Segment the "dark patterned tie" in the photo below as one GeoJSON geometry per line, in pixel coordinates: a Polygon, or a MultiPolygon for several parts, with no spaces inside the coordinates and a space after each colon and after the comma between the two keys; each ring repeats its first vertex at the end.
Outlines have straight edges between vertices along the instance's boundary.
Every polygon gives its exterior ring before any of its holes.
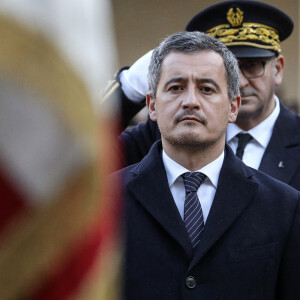
{"type": "Polygon", "coordinates": [[[184,221],[185,225],[193,246],[194,248],[199,243],[200,239],[200,235],[204,227],[204,223],[203,214],[200,202],[197,195],[197,192],[200,186],[207,176],[199,172],[188,172],[182,175],[184,182],[186,193],[184,208],[184,221]]]}
{"type": "Polygon", "coordinates": [[[246,146],[252,138],[252,136],[250,134],[246,133],[240,133],[237,135],[238,139],[238,146],[236,152],[236,156],[242,160],[243,154],[244,154],[244,150],[246,146]]]}

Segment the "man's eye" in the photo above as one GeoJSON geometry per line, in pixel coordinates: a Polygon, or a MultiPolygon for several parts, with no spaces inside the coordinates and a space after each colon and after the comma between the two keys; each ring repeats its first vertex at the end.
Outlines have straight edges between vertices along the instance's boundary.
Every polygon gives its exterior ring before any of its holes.
{"type": "Polygon", "coordinates": [[[174,91],[178,91],[183,90],[183,87],[179,85],[174,85],[168,88],[170,89],[167,90],[174,91]]]}
{"type": "Polygon", "coordinates": [[[201,87],[200,90],[201,91],[207,94],[213,93],[214,91],[212,88],[208,87],[201,87]]]}
{"type": "Polygon", "coordinates": [[[251,61],[253,62],[247,62],[243,64],[244,67],[249,68],[255,67],[261,64],[261,62],[251,61]]]}

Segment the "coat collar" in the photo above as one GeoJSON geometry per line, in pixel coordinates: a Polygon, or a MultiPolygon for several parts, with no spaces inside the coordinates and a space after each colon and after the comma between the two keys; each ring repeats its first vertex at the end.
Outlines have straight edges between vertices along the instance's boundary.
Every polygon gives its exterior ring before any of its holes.
{"type": "Polygon", "coordinates": [[[289,147],[297,145],[300,145],[300,130],[299,132],[300,119],[299,115],[297,115],[293,113],[281,103],[280,104],[280,113],[275,124],[274,129],[277,132],[285,147],[289,147]]]}
{"type": "Polygon", "coordinates": [[[144,207],[181,246],[182,246],[188,257],[192,258],[193,249],[191,244],[183,222],[177,208],[168,185],[167,177],[163,163],[161,154],[162,148],[161,141],[157,141],[151,148],[148,154],[144,158],[132,171],[133,179],[127,184],[127,188],[144,207]]]}
{"type": "Polygon", "coordinates": [[[299,129],[300,123],[300,117],[294,114],[281,104],[280,105],[280,113],[274,127],[272,136],[262,159],[259,169],[265,173],[270,175],[275,178],[286,183],[289,183],[294,174],[299,167],[300,163],[299,159],[299,155],[293,153],[299,153],[300,149],[300,133],[299,129]]]}
{"type": "Polygon", "coordinates": [[[253,171],[242,163],[233,153],[229,147],[226,147],[226,153],[219,179],[218,188],[203,232],[201,241],[194,256],[191,244],[183,222],[179,214],[168,185],[167,178],[161,156],[161,142],[159,141],[154,144],[146,157],[131,170],[133,178],[127,183],[127,188],[133,195],[156,220],[183,248],[189,258],[193,257],[191,267],[209,250],[242,212],[249,202],[254,197],[257,185],[249,180],[253,175],[253,171]]]}
{"type": "Polygon", "coordinates": [[[193,258],[190,269],[194,266],[221,237],[224,233],[242,213],[247,206],[255,197],[257,190],[257,184],[250,179],[254,174],[254,170],[248,167],[234,155],[230,147],[226,145],[226,153],[222,169],[220,174],[219,181],[216,193],[205,227],[202,233],[201,240],[193,258]]]}

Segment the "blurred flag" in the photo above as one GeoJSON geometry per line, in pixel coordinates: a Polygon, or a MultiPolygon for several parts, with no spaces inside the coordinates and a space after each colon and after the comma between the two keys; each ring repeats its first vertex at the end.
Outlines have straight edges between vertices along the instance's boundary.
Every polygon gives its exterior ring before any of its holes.
{"type": "Polygon", "coordinates": [[[99,109],[97,105],[100,89],[113,74],[115,58],[114,40],[111,25],[111,12],[109,0],[0,0],[0,215],[0,299],[44,299],[86,299],[119,299],[118,280],[121,257],[119,248],[118,219],[120,211],[120,197],[117,182],[108,182],[105,175],[115,168],[114,164],[118,162],[114,149],[114,111],[112,106],[99,109]]]}

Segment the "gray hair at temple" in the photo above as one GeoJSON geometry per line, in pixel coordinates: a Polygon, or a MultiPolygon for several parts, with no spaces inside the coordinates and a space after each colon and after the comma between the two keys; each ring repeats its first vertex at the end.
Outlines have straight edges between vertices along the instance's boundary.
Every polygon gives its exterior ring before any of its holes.
{"type": "Polygon", "coordinates": [[[164,59],[170,52],[191,53],[198,53],[204,51],[213,51],[219,53],[223,58],[228,89],[228,95],[229,99],[233,99],[235,96],[240,94],[239,85],[240,87],[240,73],[237,60],[224,44],[215,38],[201,32],[189,32],[185,31],[172,34],[162,41],[158,47],[153,52],[148,71],[148,93],[150,93],[153,98],[155,98],[158,84],[160,78],[162,65],[164,59]]]}

